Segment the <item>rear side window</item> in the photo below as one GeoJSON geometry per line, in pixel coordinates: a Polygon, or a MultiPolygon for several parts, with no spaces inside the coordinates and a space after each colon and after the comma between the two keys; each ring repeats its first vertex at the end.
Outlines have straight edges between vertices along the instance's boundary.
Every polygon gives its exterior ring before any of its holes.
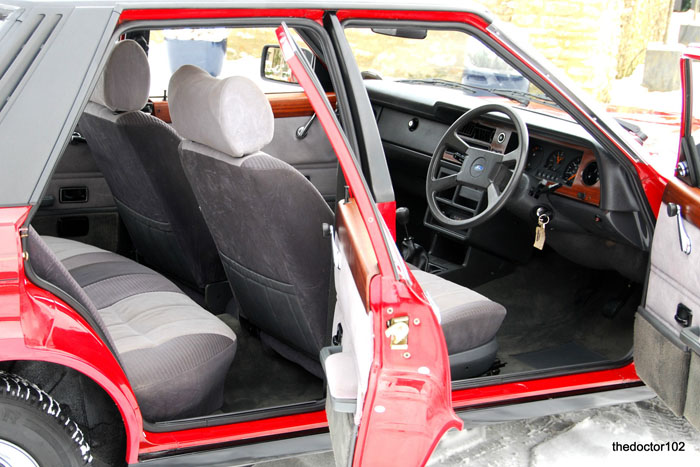
{"type": "MultiPolygon", "coordinates": [[[[193,64],[207,71],[213,76],[220,78],[232,76],[245,76],[256,82],[265,93],[302,92],[301,87],[295,84],[283,83],[260,79],[261,57],[265,45],[277,45],[277,40],[274,27],[232,28],[190,28],[155,30],[150,31],[148,56],[151,69],[151,87],[150,94],[153,99],[162,98],[167,90],[170,77],[183,64],[193,64]]],[[[301,45],[307,47],[299,37],[295,36],[301,45]]]]}

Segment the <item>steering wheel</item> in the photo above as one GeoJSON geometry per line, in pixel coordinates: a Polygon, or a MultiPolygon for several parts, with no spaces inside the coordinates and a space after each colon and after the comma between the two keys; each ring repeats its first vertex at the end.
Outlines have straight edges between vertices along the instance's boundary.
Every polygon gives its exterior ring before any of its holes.
{"type": "MultiPolygon", "coordinates": [[[[452,124],[440,140],[431,158],[426,180],[426,194],[429,208],[433,216],[439,223],[449,227],[462,229],[474,227],[493,217],[505,204],[515,190],[525,168],[528,151],[528,133],[527,128],[521,117],[509,106],[492,103],[476,107],[465,113],[452,124]],[[506,154],[471,146],[458,134],[468,123],[489,112],[498,112],[506,115],[515,128],[513,136],[517,136],[518,147],[506,154]],[[486,208],[472,217],[463,219],[454,219],[446,215],[438,205],[437,197],[438,193],[455,188],[460,189],[464,187],[480,192],[482,200],[486,192],[486,208]],[[444,154],[447,149],[458,153],[465,158],[458,173],[438,178],[444,154]]],[[[497,142],[505,144],[506,140],[497,142]]]]}

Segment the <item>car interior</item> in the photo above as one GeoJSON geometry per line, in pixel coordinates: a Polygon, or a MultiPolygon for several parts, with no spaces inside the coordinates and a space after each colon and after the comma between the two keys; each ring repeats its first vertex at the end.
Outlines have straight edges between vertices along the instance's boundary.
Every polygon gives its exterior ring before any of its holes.
{"type": "MultiPolygon", "coordinates": [[[[131,31],[115,47],[33,217],[28,246],[35,281],[59,292],[84,315],[114,352],[133,387],[148,429],[154,431],[301,412],[323,406],[326,390],[318,351],[331,342],[333,305],[331,241],[323,235],[323,224],[333,225],[336,201],[343,192],[334,153],[299,85],[266,79],[264,45],[274,45],[274,26],[257,26],[237,35],[241,28],[229,27],[224,70],[216,78],[195,55],[174,70],[167,67],[168,40],[160,29],[131,31]],[[263,60],[238,51],[236,40],[254,36],[263,60]]],[[[641,301],[651,234],[627,167],[560,107],[508,95],[469,90],[477,80],[515,81],[518,89],[545,94],[513,67],[499,74],[474,66],[457,85],[416,80],[383,78],[381,72],[362,68],[361,35],[413,44],[436,31],[370,30],[366,25],[348,25],[348,39],[359,62],[379,133],[397,207],[397,245],[417,281],[439,307],[455,389],[619,365],[631,358],[634,313],[641,301]],[[493,200],[488,186],[477,187],[462,173],[481,171],[493,157],[515,154],[510,163],[498,163],[493,200]],[[496,105],[496,111],[466,114],[484,103],[496,105]],[[468,157],[466,147],[484,156],[479,164],[468,157]]],[[[295,28],[312,54],[314,71],[334,106],[348,105],[335,94],[339,78],[313,33],[295,28]]],[[[499,55],[491,43],[483,47],[498,59],[499,55]]],[[[466,31],[450,32],[483,41],[466,31]]]]}

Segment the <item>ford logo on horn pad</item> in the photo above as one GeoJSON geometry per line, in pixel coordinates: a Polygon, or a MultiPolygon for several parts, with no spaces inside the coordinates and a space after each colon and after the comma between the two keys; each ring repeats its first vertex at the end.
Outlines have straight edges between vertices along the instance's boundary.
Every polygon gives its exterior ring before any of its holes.
{"type": "Polygon", "coordinates": [[[478,177],[484,172],[485,168],[485,159],[483,158],[479,158],[475,160],[471,166],[470,171],[472,177],[478,177]]]}

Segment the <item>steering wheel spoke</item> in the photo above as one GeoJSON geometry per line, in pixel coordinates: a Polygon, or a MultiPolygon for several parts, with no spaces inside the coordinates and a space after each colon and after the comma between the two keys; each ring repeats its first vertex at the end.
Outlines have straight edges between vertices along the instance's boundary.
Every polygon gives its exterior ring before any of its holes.
{"type": "Polygon", "coordinates": [[[435,192],[439,192],[447,190],[457,186],[458,185],[457,174],[454,174],[440,178],[431,180],[432,185],[435,192]]]}
{"type": "Polygon", "coordinates": [[[454,150],[462,154],[466,154],[472,147],[458,135],[456,129],[446,133],[444,142],[445,146],[454,150]]]}
{"type": "Polygon", "coordinates": [[[502,158],[501,163],[505,165],[511,166],[515,166],[518,161],[520,157],[520,152],[517,148],[516,150],[511,151],[502,155],[502,158]]]}
{"type": "Polygon", "coordinates": [[[486,192],[487,194],[487,201],[488,203],[487,208],[495,205],[497,201],[501,198],[503,194],[496,185],[494,182],[488,185],[486,192]]]}

